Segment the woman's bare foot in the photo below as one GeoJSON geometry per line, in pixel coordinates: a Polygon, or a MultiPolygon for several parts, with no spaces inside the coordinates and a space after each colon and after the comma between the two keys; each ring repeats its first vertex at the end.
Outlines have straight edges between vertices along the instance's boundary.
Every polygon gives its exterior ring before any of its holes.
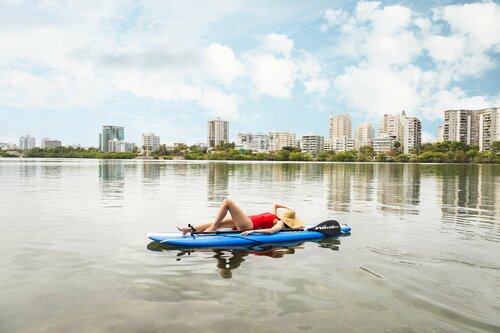
{"type": "Polygon", "coordinates": [[[185,235],[191,232],[191,229],[188,227],[177,227],[178,230],[182,232],[183,235],[185,235]]]}

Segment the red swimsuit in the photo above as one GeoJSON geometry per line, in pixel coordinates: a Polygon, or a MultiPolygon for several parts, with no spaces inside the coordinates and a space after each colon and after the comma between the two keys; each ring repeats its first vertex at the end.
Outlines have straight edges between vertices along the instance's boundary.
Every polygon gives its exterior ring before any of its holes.
{"type": "Polygon", "coordinates": [[[253,229],[265,229],[272,228],[274,225],[274,220],[279,219],[276,215],[267,212],[260,214],[256,215],[248,216],[251,220],[253,224],[253,229]]]}

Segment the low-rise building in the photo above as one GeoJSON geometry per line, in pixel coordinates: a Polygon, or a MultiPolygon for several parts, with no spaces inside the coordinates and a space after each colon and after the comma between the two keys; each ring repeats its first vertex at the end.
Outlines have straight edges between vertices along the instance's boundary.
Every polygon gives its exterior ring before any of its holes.
{"type": "Polygon", "coordinates": [[[135,145],[134,143],[122,141],[115,138],[116,139],[110,140],[108,142],[108,152],[131,152],[135,145]]]}
{"type": "Polygon", "coordinates": [[[46,148],[52,148],[61,147],[62,145],[60,140],[47,138],[42,138],[41,143],[41,148],[45,149],[46,148]]]}
{"type": "Polygon", "coordinates": [[[393,138],[386,133],[384,133],[376,139],[374,141],[374,152],[378,154],[379,153],[386,153],[390,152],[393,148],[395,142],[393,138]]]}
{"type": "Polygon", "coordinates": [[[355,150],[355,139],[353,138],[348,138],[345,136],[341,136],[343,137],[335,137],[325,141],[325,145],[324,146],[325,150],[329,150],[337,152],[342,152],[346,151],[355,150]]]}
{"type": "Polygon", "coordinates": [[[143,134],[142,135],[142,146],[151,147],[152,152],[153,151],[157,150],[160,145],[160,136],[158,136],[153,133],[145,133],[143,134]]]}
{"type": "Polygon", "coordinates": [[[324,150],[324,138],[325,137],[317,135],[312,134],[303,136],[300,142],[300,147],[302,152],[312,154],[310,155],[316,156],[321,152],[324,150]]]}
{"type": "Polygon", "coordinates": [[[296,134],[287,132],[270,132],[269,135],[269,150],[271,150],[275,151],[280,150],[284,147],[298,147],[298,144],[296,138],[296,134]]]}
{"type": "Polygon", "coordinates": [[[235,148],[239,149],[250,150],[260,152],[268,151],[269,149],[270,140],[269,135],[261,133],[256,134],[248,133],[238,133],[236,143],[235,148]]]}

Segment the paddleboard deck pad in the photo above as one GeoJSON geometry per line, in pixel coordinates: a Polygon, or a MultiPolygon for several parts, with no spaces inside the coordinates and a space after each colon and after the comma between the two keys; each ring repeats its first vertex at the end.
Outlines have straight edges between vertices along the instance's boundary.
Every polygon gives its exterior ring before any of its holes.
{"type": "MultiPolygon", "coordinates": [[[[239,233],[227,233],[207,234],[183,235],[179,232],[171,232],[149,233],[147,238],[159,243],[185,247],[205,247],[244,246],[249,246],[261,244],[287,243],[300,241],[315,240],[326,237],[323,233],[315,231],[308,231],[306,225],[306,229],[302,231],[283,231],[272,234],[266,234],[255,232],[249,235],[243,236],[239,233]]],[[[341,226],[341,233],[337,236],[341,236],[350,233],[351,228],[345,224],[341,226]]]]}

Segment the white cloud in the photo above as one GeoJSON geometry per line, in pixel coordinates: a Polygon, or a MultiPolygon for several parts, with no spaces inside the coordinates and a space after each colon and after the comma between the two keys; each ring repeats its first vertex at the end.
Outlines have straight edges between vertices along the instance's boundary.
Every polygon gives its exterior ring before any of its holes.
{"type": "Polygon", "coordinates": [[[223,84],[228,85],[232,83],[237,78],[242,75],[242,65],[236,57],[232,49],[226,46],[218,44],[211,44],[204,50],[207,63],[207,69],[215,80],[220,80],[223,84]]]}
{"type": "Polygon", "coordinates": [[[386,68],[365,68],[353,66],[346,69],[344,74],[337,77],[334,81],[336,89],[340,92],[340,96],[344,102],[352,108],[363,111],[367,111],[370,115],[379,116],[388,113],[398,113],[404,109],[415,109],[418,105],[419,97],[416,91],[415,73],[412,73],[412,69],[418,71],[418,69],[412,68],[402,73],[386,68]]]}
{"type": "Polygon", "coordinates": [[[266,35],[264,39],[263,46],[264,50],[269,51],[274,54],[280,55],[286,58],[289,58],[291,52],[294,46],[294,42],[285,35],[272,33],[273,34],[266,35]]]}
{"type": "Polygon", "coordinates": [[[357,20],[364,21],[369,20],[375,10],[379,7],[381,2],[375,1],[359,1],[356,6],[355,13],[355,17],[357,20]]]}
{"type": "Polygon", "coordinates": [[[348,17],[348,13],[343,10],[339,9],[340,10],[333,10],[329,9],[325,12],[324,16],[326,23],[322,25],[321,26],[320,28],[321,32],[327,32],[330,28],[334,26],[343,24],[348,17]]]}
{"type": "Polygon", "coordinates": [[[370,20],[372,21],[374,34],[379,35],[389,35],[397,33],[404,30],[410,25],[412,13],[410,9],[408,8],[397,5],[393,6],[387,6],[382,9],[378,9],[372,12],[370,20]]]}
{"type": "Polygon", "coordinates": [[[452,33],[455,33],[468,36],[469,47],[484,49],[488,49],[500,43],[500,7],[497,3],[491,2],[481,2],[461,5],[452,5],[434,10],[434,19],[447,21],[450,26],[452,33]]]}
{"type": "Polygon", "coordinates": [[[490,96],[470,96],[466,91],[455,87],[469,78],[478,78],[497,66],[493,53],[500,51],[500,6],[491,2],[445,6],[434,9],[434,16],[430,18],[423,17],[406,7],[397,5],[382,7],[381,2],[363,2],[358,2],[354,13],[336,12],[327,12],[325,27],[329,27],[341,17],[344,22],[333,51],[349,64],[332,80],[338,96],[348,108],[361,111],[368,117],[377,117],[385,113],[397,113],[404,109],[422,116],[427,119],[436,119],[442,117],[442,110],[456,107],[480,108],[495,105],[496,100],[490,96]],[[421,56],[428,54],[434,63],[426,63],[424,68],[421,56]],[[443,24],[449,26],[449,33],[443,28],[443,24]]]}
{"type": "Polygon", "coordinates": [[[326,79],[322,79],[314,78],[304,82],[304,85],[307,93],[319,93],[317,94],[323,95],[327,94],[330,90],[331,86],[330,81],[326,79]]]}
{"type": "Polygon", "coordinates": [[[297,66],[292,60],[277,58],[273,55],[268,54],[266,55],[257,55],[248,59],[248,71],[250,79],[253,83],[259,93],[265,95],[283,99],[290,97],[292,89],[294,85],[297,73],[297,66]]]}
{"type": "Polygon", "coordinates": [[[449,90],[443,90],[436,92],[430,97],[431,99],[420,109],[425,117],[432,120],[441,118],[443,110],[454,109],[480,109],[499,105],[500,100],[499,96],[495,97],[483,96],[468,96],[460,87],[454,87],[449,90]]]}
{"type": "Polygon", "coordinates": [[[237,96],[231,95],[226,94],[216,90],[210,89],[211,90],[202,91],[200,94],[198,103],[203,107],[211,111],[211,115],[215,117],[220,117],[229,120],[233,120],[237,118],[238,114],[238,106],[239,100],[237,96]]]}

